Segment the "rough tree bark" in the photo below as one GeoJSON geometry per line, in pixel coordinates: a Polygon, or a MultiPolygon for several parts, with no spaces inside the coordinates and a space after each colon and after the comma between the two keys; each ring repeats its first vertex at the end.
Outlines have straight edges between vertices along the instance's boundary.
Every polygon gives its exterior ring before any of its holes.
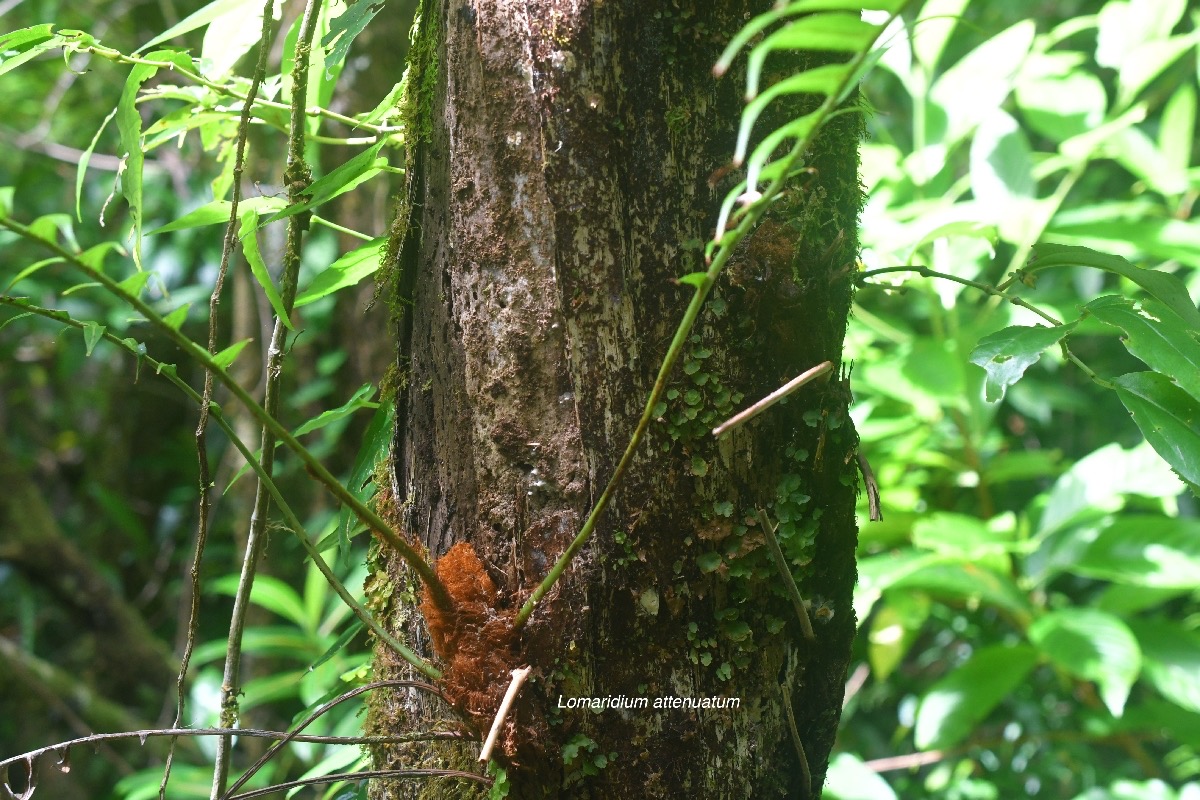
{"type": "MultiPolygon", "coordinates": [[[[431,649],[399,560],[379,552],[369,590],[375,607],[447,666],[446,689],[472,726],[485,728],[514,666],[534,667],[503,740],[512,797],[801,797],[818,795],[836,729],[853,632],[855,441],[840,380],[809,388],[718,443],[708,433],[714,424],[823,359],[838,362],[850,299],[860,195],[857,173],[858,121],[850,114],[831,126],[808,159],[813,169],[743,246],[708,302],[660,417],[596,535],[518,636],[501,630],[575,534],[626,445],[692,290],[675,279],[702,268],[702,251],[727,183],[710,177],[728,161],[741,101],[737,78],[713,79],[710,67],[731,35],[767,2],[746,0],[426,0],[410,73],[410,214],[398,224],[401,372],[391,514],[436,559],[464,541],[453,562],[486,607],[440,623],[431,649]],[[807,646],[754,518],[760,507],[775,521],[804,595],[815,600],[817,645],[807,646]],[[737,708],[683,709],[561,709],[576,697],[736,698],[737,708]],[[811,774],[807,779],[784,704],[790,706],[811,774]],[[482,642],[469,636],[491,620],[482,642]]],[[[376,733],[455,724],[453,714],[423,698],[378,694],[368,724],[376,733]]],[[[470,744],[428,752],[376,751],[379,766],[469,766],[478,751],[470,744]]],[[[371,796],[471,796],[468,785],[380,783],[371,796]]],[[[375,666],[379,679],[405,672],[391,655],[379,649],[375,666]]]]}

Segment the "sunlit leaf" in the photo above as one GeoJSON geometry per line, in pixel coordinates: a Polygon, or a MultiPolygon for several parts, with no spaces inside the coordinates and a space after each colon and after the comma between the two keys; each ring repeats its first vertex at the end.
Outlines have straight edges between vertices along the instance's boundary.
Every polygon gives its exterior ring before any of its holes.
{"type": "Polygon", "coordinates": [[[1131,621],[1130,626],[1137,637],[1143,653],[1144,675],[1148,682],[1163,696],[1183,708],[1193,712],[1200,712],[1200,634],[1193,630],[1189,630],[1179,623],[1165,620],[1138,619],[1131,621]]]}
{"type": "Polygon", "coordinates": [[[295,330],[293,324],[260,253],[257,240],[258,216],[256,210],[250,209],[240,215],[238,236],[242,244],[242,249],[256,281],[262,289],[274,311],[277,319],[289,330],[295,330]]]}
{"type": "Polygon", "coordinates": [[[1183,391],[1167,377],[1158,373],[1144,372],[1125,375],[1114,380],[1117,394],[1130,412],[1135,422],[1155,451],[1185,480],[1194,485],[1200,484],[1200,401],[1183,391]]]}
{"type": "Polygon", "coordinates": [[[1012,326],[982,338],[968,357],[970,361],[986,370],[985,397],[988,402],[997,402],[1003,399],[1007,388],[1018,381],[1029,367],[1039,360],[1044,350],[1056,344],[1074,328],[1076,322],[1065,325],[1049,327],[1012,326]]]}
{"type": "Polygon", "coordinates": [[[373,384],[367,383],[360,387],[350,399],[340,407],[328,410],[302,424],[294,431],[294,435],[298,437],[324,427],[338,420],[345,418],[361,408],[376,408],[379,404],[370,402],[370,398],[374,395],[375,391],[373,384]]]}
{"type": "Polygon", "coordinates": [[[326,58],[327,63],[341,63],[345,61],[351,44],[355,38],[384,6],[383,0],[349,0],[343,13],[331,20],[328,33],[322,41],[322,45],[329,49],[326,58]]]}
{"type": "Polygon", "coordinates": [[[297,296],[294,306],[300,307],[347,287],[355,285],[377,271],[387,238],[378,238],[365,245],[344,255],[324,270],[316,275],[307,288],[297,296]]]}
{"type": "MultiPolygon", "coordinates": [[[[303,602],[295,590],[280,579],[259,573],[255,576],[249,600],[256,605],[268,610],[293,623],[302,630],[307,630],[311,627],[304,610],[303,602]]],[[[240,576],[233,574],[222,576],[211,582],[208,587],[212,591],[234,597],[237,591],[240,576]]]]}
{"type": "Polygon", "coordinates": [[[1137,302],[1118,296],[1106,296],[1088,303],[1084,308],[1098,319],[1123,331],[1122,341],[1130,352],[1158,372],[1164,374],[1195,398],[1200,399],[1200,342],[1196,338],[1200,331],[1190,329],[1177,314],[1154,300],[1137,302]]]}
{"type": "MultiPolygon", "coordinates": [[[[227,223],[230,217],[232,205],[229,201],[214,201],[201,206],[169,223],[149,231],[146,235],[151,235],[197,227],[227,223]]],[[[274,212],[286,206],[286,199],[262,195],[244,199],[239,204],[239,213],[253,211],[260,214],[274,212]]]]}
{"type": "Polygon", "coordinates": [[[252,339],[247,338],[231,345],[220,351],[213,356],[213,361],[222,369],[226,368],[233,363],[244,348],[252,339]]]}
{"type": "Polygon", "coordinates": [[[1028,630],[1028,636],[1049,660],[1076,677],[1096,683],[1106,707],[1115,716],[1121,716],[1130,690],[1140,671],[1141,653],[1136,639],[1124,622],[1110,614],[1087,608],[1069,608],[1051,612],[1035,620],[1028,630]]]}
{"type": "Polygon", "coordinates": [[[1200,586],[1200,523],[1194,520],[1140,515],[1123,515],[1105,528],[1070,567],[1070,571],[1083,575],[1141,586],[1165,589],[1193,589],[1200,586]]]}
{"type": "Polygon", "coordinates": [[[1002,701],[1018,686],[1022,684],[1038,660],[1037,650],[1027,645],[993,645],[977,650],[967,662],[935,683],[922,697],[916,716],[914,735],[915,745],[924,750],[951,747],[964,739],[1002,701]]]}

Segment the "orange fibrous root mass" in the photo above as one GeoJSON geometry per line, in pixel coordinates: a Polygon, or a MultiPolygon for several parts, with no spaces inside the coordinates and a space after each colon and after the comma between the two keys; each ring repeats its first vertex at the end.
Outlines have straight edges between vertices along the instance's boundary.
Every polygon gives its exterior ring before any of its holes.
{"type": "Polygon", "coordinates": [[[479,727],[486,729],[495,713],[508,682],[515,657],[513,650],[516,636],[512,623],[514,616],[512,610],[499,608],[500,598],[497,589],[471,544],[460,541],[438,560],[435,572],[452,599],[452,609],[443,609],[438,607],[427,587],[424,591],[421,608],[429,630],[434,650],[447,666],[443,681],[443,691],[450,702],[470,716],[479,727]]]}

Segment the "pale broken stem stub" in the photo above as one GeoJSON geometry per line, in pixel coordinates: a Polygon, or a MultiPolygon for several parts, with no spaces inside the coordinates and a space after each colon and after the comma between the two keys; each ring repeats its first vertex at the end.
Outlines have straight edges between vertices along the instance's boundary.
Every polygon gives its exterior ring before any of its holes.
{"type": "Polygon", "coordinates": [[[511,674],[512,678],[492,724],[491,728],[480,752],[479,761],[485,763],[489,761],[500,731],[520,688],[531,672],[530,666],[512,670],[511,674]]]}
{"type": "Polygon", "coordinates": [[[755,417],[796,390],[829,372],[832,368],[832,362],[826,361],[806,371],[774,392],[766,396],[713,429],[712,434],[717,437],[755,417]]]}

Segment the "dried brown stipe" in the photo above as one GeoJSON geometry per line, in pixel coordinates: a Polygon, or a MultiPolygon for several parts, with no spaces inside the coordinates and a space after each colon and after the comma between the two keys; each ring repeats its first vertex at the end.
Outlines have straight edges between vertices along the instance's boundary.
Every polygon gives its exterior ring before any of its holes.
{"type": "Polygon", "coordinates": [[[471,717],[480,731],[486,731],[491,723],[508,683],[516,656],[513,647],[516,637],[512,624],[514,610],[498,608],[499,598],[495,584],[487,574],[472,545],[466,542],[459,542],[437,561],[435,571],[453,600],[453,610],[445,611],[436,606],[428,590],[424,591],[421,609],[427,623],[435,652],[446,664],[442,687],[448,700],[471,717]]]}

